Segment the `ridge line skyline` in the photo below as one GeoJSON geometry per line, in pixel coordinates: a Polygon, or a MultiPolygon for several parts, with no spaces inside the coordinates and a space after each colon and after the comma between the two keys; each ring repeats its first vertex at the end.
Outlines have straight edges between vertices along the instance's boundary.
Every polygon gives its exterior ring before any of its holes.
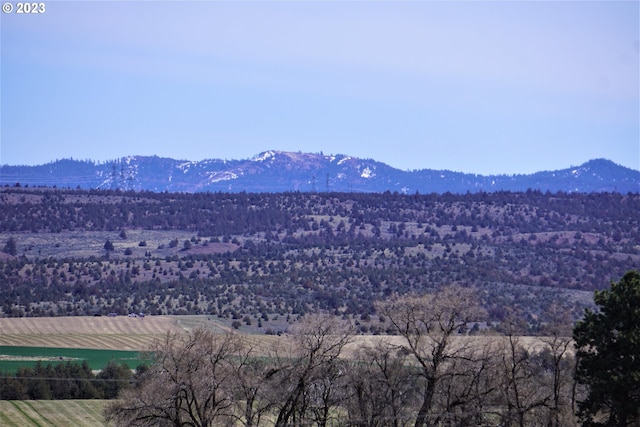
{"type": "Polygon", "coordinates": [[[426,166],[421,168],[405,169],[400,168],[380,159],[369,157],[361,157],[346,153],[324,153],[322,150],[314,152],[309,152],[300,150],[294,151],[287,150],[269,149],[254,154],[248,157],[236,158],[208,157],[199,159],[174,157],[156,154],[130,154],[107,159],[79,158],[73,156],[58,158],[43,163],[35,164],[7,164],[0,162],[0,167],[38,167],[47,165],[66,160],[85,162],[102,165],[111,163],[125,159],[138,158],[150,158],[155,157],[175,161],[180,161],[196,163],[211,161],[233,162],[240,161],[251,161],[258,157],[268,153],[315,155],[327,157],[333,157],[342,156],[365,161],[371,161],[383,164],[396,170],[404,172],[413,172],[429,170],[436,171],[441,171],[482,176],[524,176],[531,175],[542,172],[548,172],[559,171],[579,167],[594,161],[603,160],[636,172],[640,172],[640,165],[634,168],[605,157],[601,157],[588,159],[576,164],[566,165],[562,167],[554,169],[541,169],[529,172],[501,172],[479,173],[468,171],[426,166]]]}

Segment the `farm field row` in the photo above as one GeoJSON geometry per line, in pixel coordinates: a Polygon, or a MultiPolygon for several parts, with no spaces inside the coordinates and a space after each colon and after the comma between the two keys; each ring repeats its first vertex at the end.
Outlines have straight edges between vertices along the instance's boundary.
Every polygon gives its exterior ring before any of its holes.
{"type": "Polygon", "coordinates": [[[140,363],[140,353],[135,351],[109,350],[70,348],[65,348],[22,346],[0,346],[0,372],[14,374],[19,367],[33,367],[39,362],[44,366],[51,364],[70,362],[82,363],[82,361],[87,361],[91,369],[95,371],[102,369],[112,360],[119,364],[125,363],[132,369],[136,368],[140,363]]]}
{"type": "MultiPolygon", "coordinates": [[[[143,318],[130,318],[125,316],[109,317],[78,316],[39,318],[0,318],[0,346],[46,347],[85,349],[141,351],[148,350],[153,340],[171,331],[184,332],[203,326],[218,332],[233,330],[229,325],[212,316],[202,315],[186,315],[184,316],[147,316],[143,318]]],[[[280,339],[276,336],[248,332],[256,350],[270,348],[280,339]]]]}
{"type": "Polygon", "coordinates": [[[8,427],[66,427],[70,426],[79,427],[89,427],[106,426],[103,414],[103,410],[108,401],[104,400],[39,400],[37,401],[0,401],[0,425],[8,427]]]}
{"type": "MultiPolygon", "coordinates": [[[[112,318],[108,317],[63,317],[41,318],[0,318],[0,346],[47,347],[139,351],[148,350],[153,340],[171,331],[184,332],[202,326],[220,332],[232,330],[230,326],[215,317],[204,315],[187,315],[183,316],[148,316],[143,319],[120,316],[112,318]]],[[[246,331],[241,328],[240,333],[247,333],[256,350],[265,350],[278,345],[281,337],[246,331]]],[[[400,338],[380,335],[360,335],[354,337],[352,344],[347,346],[347,351],[365,344],[372,344],[383,338],[396,342],[400,338]]],[[[504,338],[480,335],[473,337],[457,337],[462,342],[478,344],[486,340],[497,341],[504,338]]],[[[520,341],[530,348],[536,348],[542,344],[541,337],[519,337],[520,341]]]]}
{"type": "Polygon", "coordinates": [[[185,330],[177,323],[177,319],[165,316],[157,316],[141,318],[131,318],[123,316],[113,317],[106,317],[65,317],[43,318],[0,318],[0,346],[9,346],[57,347],[124,350],[137,351],[146,350],[153,339],[172,330],[185,330]]]}
{"type": "MultiPolygon", "coordinates": [[[[133,369],[140,363],[139,352],[148,350],[154,340],[170,331],[184,332],[203,326],[219,332],[229,331],[230,327],[217,319],[204,316],[148,316],[144,318],[130,318],[125,316],[111,317],[63,317],[41,318],[0,318],[0,372],[15,373],[19,367],[33,367],[38,361],[44,364],[86,360],[94,371],[101,369],[112,359],[119,363],[124,362],[133,369]]],[[[267,354],[269,350],[276,347],[279,337],[260,334],[249,335],[254,350],[260,354],[267,354]]]]}

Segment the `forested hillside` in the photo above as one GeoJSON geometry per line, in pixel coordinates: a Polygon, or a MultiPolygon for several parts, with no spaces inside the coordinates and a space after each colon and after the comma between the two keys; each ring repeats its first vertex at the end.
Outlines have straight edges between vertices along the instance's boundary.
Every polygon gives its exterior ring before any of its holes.
{"type": "Polygon", "coordinates": [[[560,303],[577,318],[592,300],[592,290],[605,288],[630,269],[640,269],[640,194],[507,192],[454,195],[335,193],[199,193],[195,194],[70,190],[6,187],[0,190],[0,248],[5,247],[0,263],[0,299],[4,316],[42,316],[144,312],[148,314],[211,314],[234,320],[236,326],[268,329],[275,319],[289,319],[311,311],[324,310],[357,318],[363,332],[379,332],[383,326],[373,320],[374,302],[396,294],[422,293],[451,283],[476,288],[487,311],[487,321],[498,321],[515,309],[526,317],[533,330],[543,321],[546,308],[553,302],[560,303]]]}
{"type": "Polygon", "coordinates": [[[299,191],[303,192],[330,191],[339,192],[380,193],[386,191],[397,191],[404,194],[423,193],[450,193],[463,194],[468,192],[525,191],[530,188],[544,191],[589,192],[637,192],[640,188],[640,171],[624,167],[605,159],[594,159],[580,165],[552,171],[540,171],[532,174],[502,175],[481,175],[445,170],[426,169],[403,171],[372,159],[362,159],[346,155],[326,155],[319,153],[285,152],[271,150],[243,160],[212,159],[199,161],[179,160],[154,156],[130,156],[103,163],[65,159],[38,166],[22,166],[0,165],[0,186],[19,185],[90,189],[106,189],[127,191],[210,192],[251,193],[299,191]]]}

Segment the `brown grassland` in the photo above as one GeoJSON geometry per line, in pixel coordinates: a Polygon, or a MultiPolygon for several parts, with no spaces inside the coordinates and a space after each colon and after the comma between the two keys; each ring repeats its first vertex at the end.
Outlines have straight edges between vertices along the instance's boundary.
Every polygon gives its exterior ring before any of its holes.
{"type": "MultiPolygon", "coordinates": [[[[41,318],[0,318],[0,346],[20,346],[51,347],[141,351],[148,350],[153,340],[169,332],[185,332],[201,326],[217,331],[227,331],[231,328],[209,316],[196,315],[194,316],[149,316],[138,318],[124,316],[110,317],[104,316],[94,317],[88,316],[41,318]]],[[[269,335],[253,334],[249,336],[257,352],[266,354],[269,348],[273,348],[281,337],[269,335]]]]}
{"type": "Polygon", "coordinates": [[[146,350],[154,338],[170,330],[179,330],[180,326],[177,319],[164,316],[159,316],[140,318],[131,318],[123,316],[116,317],[67,317],[45,318],[0,318],[0,345],[7,346],[27,346],[50,347],[104,349],[123,350],[146,350]]]}
{"type": "Polygon", "coordinates": [[[103,410],[108,401],[104,400],[40,400],[36,401],[0,401],[0,424],[4,427],[38,427],[42,426],[65,427],[87,427],[106,426],[103,410]]]}
{"type": "MultiPolygon", "coordinates": [[[[144,318],[132,318],[124,316],[110,317],[90,317],[86,316],[43,318],[0,318],[0,346],[29,346],[143,351],[148,349],[155,338],[160,337],[170,331],[174,332],[189,331],[201,326],[222,332],[230,330],[229,327],[209,316],[197,315],[193,316],[148,316],[144,318]]],[[[356,335],[350,344],[345,348],[347,357],[352,356],[358,348],[373,345],[383,339],[399,345],[403,342],[400,336],[380,335],[356,335]]],[[[257,334],[249,334],[249,340],[253,343],[256,354],[267,355],[270,349],[275,349],[284,336],[257,334]]],[[[480,345],[489,341],[494,342],[507,338],[493,335],[489,336],[458,336],[455,341],[455,345],[480,345]]],[[[518,337],[519,342],[528,348],[534,350],[542,345],[542,337],[518,337]]]]}

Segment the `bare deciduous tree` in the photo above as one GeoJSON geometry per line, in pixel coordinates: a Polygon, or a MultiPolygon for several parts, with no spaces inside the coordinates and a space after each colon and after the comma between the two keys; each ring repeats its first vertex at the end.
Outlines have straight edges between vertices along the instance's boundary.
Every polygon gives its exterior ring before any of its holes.
{"type": "Polygon", "coordinates": [[[408,353],[397,346],[385,341],[381,341],[376,344],[360,348],[356,355],[356,361],[350,367],[349,373],[350,395],[346,404],[350,425],[361,427],[376,427],[389,426],[398,427],[407,425],[412,416],[412,409],[415,405],[414,397],[416,392],[414,383],[411,379],[411,367],[407,365],[408,353]]]}
{"type": "Polygon", "coordinates": [[[277,350],[273,356],[275,367],[265,376],[271,386],[271,398],[277,414],[275,426],[284,426],[293,423],[303,423],[312,421],[319,426],[326,425],[331,409],[346,398],[344,383],[345,371],[339,358],[344,347],[351,339],[353,333],[351,326],[330,315],[312,315],[304,318],[293,330],[291,337],[283,348],[277,350]]]}
{"type": "MultiPolygon", "coordinates": [[[[502,421],[504,425],[524,427],[530,425],[533,419],[543,420],[541,411],[547,407],[551,399],[548,389],[541,382],[545,374],[538,351],[524,344],[521,335],[524,328],[521,319],[511,316],[505,322],[506,339],[500,341],[500,364],[502,373],[500,386],[502,394],[502,403],[506,409],[502,412],[502,421]]],[[[542,421],[535,424],[542,425],[542,421]]]]}
{"type": "Polygon", "coordinates": [[[439,409],[431,424],[456,426],[465,425],[484,425],[487,421],[487,415],[494,411],[495,396],[498,390],[498,386],[495,380],[499,375],[495,360],[496,354],[492,340],[479,340],[465,345],[454,357],[450,358],[440,380],[439,392],[436,398],[436,404],[439,409]]]}
{"type": "Polygon", "coordinates": [[[435,407],[435,397],[443,377],[449,374],[448,370],[453,367],[452,360],[469,358],[469,349],[464,345],[453,345],[453,338],[466,328],[469,322],[477,320],[481,312],[477,304],[477,299],[471,289],[455,286],[448,286],[435,293],[422,296],[404,296],[389,302],[380,303],[377,307],[378,311],[388,319],[404,340],[406,350],[412,355],[418,367],[418,371],[423,383],[423,389],[420,407],[416,415],[415,427],[431,426],[440,415],[435,407]]]}
{"type": "Polygon", "coordinates": [[[505,426],[539,426],[554,427],[575,425],[570,406],[571,377],[574,360],[569,350],[566,321],[560,312],[547,316],[546,337],[531,342],[521,336],[526,324],[519,325],[517,315],[504,321],[505,337],[476,337],[466,335],[466,325],[483,317],[471,289],[450,287],[425,296],[405,296],[377,305],[378,313],[392,324],[399,336],[382,338],[357,347],[344,348],[352,342],[352,326],[333,315],[308,315],[285,337],[279,338],[273,352],[255,351],[248,337],[234,333],[217,333],[201,328],[185,334],[170,333],[156,342],[150,352],[153,363],[134,389],[123,391],[119,400],[106,408],[106,419],[118,426],[236,426],[255,427],[267,424],[275,427],[296,425],[369,427],[442,426],[485,425],[498,422],[505,426]]]}
{"type": "Polygon", "coordinates": [[[199,328],[188,334],[167,333],[164,338],[154,344],[150,353],[154,363],[144,377],[140,386],[136,389],[125,391],[118,401],[108,406],[105,412],[107,420],[113,422],[118,426],[191,426],[202,427],[232,425],[235,420],[233,387],[235,380],[235,363],[245,344],[243,336],[231,333],[217,334],[203,328],[199,328]]]}
{"type": "Polygon", "coordinates": [[[261,425],[261,421],[263,416],[271,411],[273,404],[268,398],[270,391],[266,382],[265,377],[272,367],[270,362],[263,357],[258,357],[253,354],[253,347],[247,346],[237,358],[235,366],[235,375],[236,379],[234,388],[234,392],[239,408],[238,421],[246,427],[252,427],[261,425]]]}
{"type": "Polygon", "coordinates": [[[568,312],[557,304],[553,304],[545,311],[548,322],[543,329],[544,336],[540,339],[545,345],[542,355],[548,362],[551,378],[551,390],[552,398],[550,404],[550,411],[549,418],[547,423],[548,427],[568,427],[575,424],[571,402],[572,389],[574,380],[573,375],[575,368],[575,357],[572,351],[573,346],[572,331],[572,322],[568,312]]]}

